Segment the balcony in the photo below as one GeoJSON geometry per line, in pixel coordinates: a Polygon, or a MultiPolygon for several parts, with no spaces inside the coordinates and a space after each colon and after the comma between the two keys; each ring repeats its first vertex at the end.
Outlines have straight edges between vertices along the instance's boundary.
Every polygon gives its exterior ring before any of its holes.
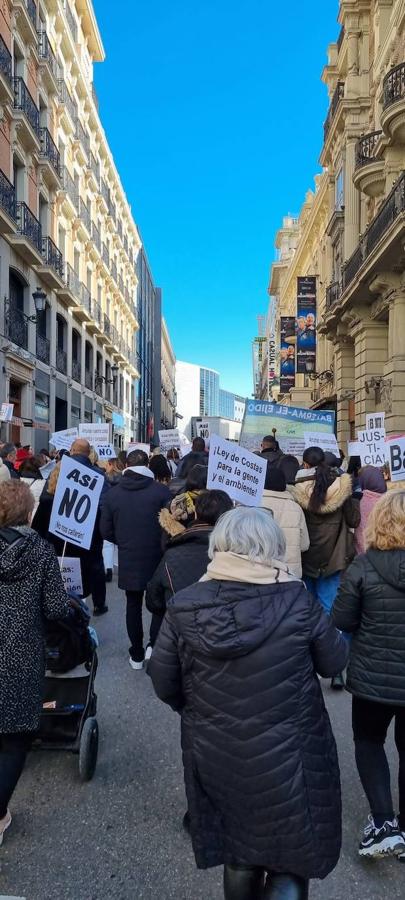
{"type": "Polygon", "coordinates": [[[108,214],[110,218],[111,218],[114,225],[116,224],[116,206],[110,198],[108,206],[108,214]]]}
{"type": "Polygon", "coordinates": [[[121,219],[118,219],[117,226],[117,233],[121,240],[122,243],[123,235],[123,230],[122,223],[121,219]]]}
{"type": "Polygon", "coordinates": [[[19,201],[16,205],[17,232],[9,236],[9,241],[28,264],[33,265],[42,265],[42,231],[40,223],[31,211],[26,203],[19,201]]]}
{"type": "Polygon", "coordinates": [[[344,82],[338,82],[330,103],[328,114],[324,124],[324,143],[327,140],[332,123],[337,111],[341,101],[344,96],[344,82]]]}
{"type": "Polygon", "coordinates": [[[338,302],[340,298],[342,291],[342,287],[340,281],[335,281],[329,285],[326,289],[326,309],[328,310],[338,302]]]}
{"type": "Polygon", "coordinates": [[[78,210],[78,202],[77,189],[75,183],[66,166],[61,168],[61,184],[60,193],[65,214],[70,219],[74,218],[77,214],[78,210]]]}
{"type": "Polygon", "coordinates": [[[91,237],[94,244],[97,250],[99,255],[101,256],[101,249],[102,245],[101,242],[100,231],[93,221],[91,224],[91,237]]]}
{"type": "Polygon", "coordinates": [[[120,276],[122,275],[118,276],[118,280],[117,282],[118,288],[122,296],[124,297],[124,284],[122,276],[120,276]]]}
{"type": "Polygon", "coordinates": [[[67,353],[63,348],[57,347],[56,350],[56,368],[58,372],[64,375],[67,375],[67,353]]]}
{"type": "Polygon", "coordinates": [[[81,384],[81,364],[80,360],[76,359],[72,359],[72,372],[71,370],[72,379],[78,383],[81,384]]]}
{"type": "Polygon", "coordinates": [[[90,390],[93,391],[94,387],[93,374],[89,369],[85,369],[85,387],[90,390]]]}
{"type": "Polygon", "coordinates": [[[13,77],[14,103],[14,117],[21,125],[20,135],[21,141],[27,150],[39,149],[39,110],[34,101],[22,77],[13,77]]]}
{"type": "Polygon", "coordinates": [[[78,203],[78,212],[80,223],[79,231],[81,231],[84,239],[89,239],[91,235],[92,231],[92,226],[90,209],[79,196],[78,203]]]}
{"type": "Polygon", "coordinates": [[[43,335],[37,331],[36,334],[36,355],[37,359],[44,363],[48,365],[50,364],[50,341],[43,335]]]}
{"type": "Polygon", "coordinates": [[[80,301],[80,308],[76,312],[78,317],[82,318],[82,320],[88,321],[92,319],[91,297],[90,292],[84,283],[81,282],[80,285],[79,295],[80,301]]]}
{"type": "Polygon", "coordinates": [[[58,70],[56,57],[49,40],[46,31],[38,31],[38,45],[39,67],[43,82],[49,93],[54,94],[58,94],[58,70]]]}
{"type": "Polygon", "coordinates": [[[365,135],[358,140],[356,145],[355,170],[353,181],[357,189],[363,192],[370,197],[379,197],[383,192],[385,183],[384,166],[384,160],[376,157],[375,153],[384,132],[380,130],[365,135]]]}
{"type": "Polygon", "coordinates": [[[61,180],[60,153],[49,131],[46,127],[39,128],[40,146],[40,162],[41,170],[45,183],[51,188],[60,188],[61,180]]]}
{"type": "Polygon", "coordinates": [[[15,18],[17,29],[26,41],[31,44],[36,44],[37,34],[36,26],[37,18],[37,7],[34,0],[12,0],[12,8],[15,14],[15,18]]]}
{"type": "Polygon", "coordinates": [[[98,193],[100,185],[100,165],[90,149],[88,160],[88,168],[89,178],[92,178],[94,188],[98,193]]]}
{"type": "Polygon", "coordinates": [[[64,11],[66,17],[71,35],[75,44],[79,43],[78,42],[78,25],[71,8],[68,2],[65,1],[64,11]]]}
{"type": "Polygon", "coordinates": [[[78,114],[77,104],[71,96],[64,79],[59,79],[58,84],[59,106],[61,115],[63,118],[65,127],[69,133],[74,133],[75,131],[78,114]]]}
{"type": "Polygon", "coordinates": [[[405,143],[405,63],[401,63],[390,70],[383,80],[383,110],[381,116],[381,124],[384,131],[393,142],[402,145],[405,143]]]}
{"type": "Polygon", "coordinates": [[[23,312],[19,309],[16,306],[11,300],[6,298],[4,302],[5,306],[5,336],[16,345],[26,350],[28,349],[28,323],[27,318],[23,312]]]}
{"type": "Polygon", "coordinates": [[[103,333],[103,316],[101,304],[92,298],[91,303],[91,321],[87,322],[86,328],[87,332],[91,334],[99,334],[103,333]]]}
{"type": "Polygon", "coordinates": [[[80,279],[70,264],[66,262],[65,267],[64,285],[55,291],[59,299],[64,303],[67,308],[76,308],[80,302],[80,279]]]}
{"type": "Polygon", "coordinates": [[[63,258],[61,252],[49,236],[45,236],[42,240],[42,248],[43,264],[35,267],[37,272],[48,286],[53,289],[57,289],[63,287],[63,258]]]}
{"type": "Polygon", "coordinates": [[[104,208],[105,213],[108,213],[109,209],[110,201],[110,191],[108,186],[106,182],[101,177],[100,184],[100,192],[99,196],[103,202],[104,208]]]}
{"type": "Polygon", "coordinates": [[[12,59],[11,54],[1,35],[0,36],[0,102],[6,102],[12,105],[14,96],[12,82],[12,59]]]}
{"type": "Polygon", "coordinates": [[[14,187],[4,173],[0,169],[0,233],[5,234],[10,234],[15,233],[17,227],[16,224],[16,210],[15,191],[14,187]]]}
{"type": "Polygon", "coordinates": [[[75,132],[74,147],[78,161],[82,165],[87,165],[90,155],[90,138],[78,117],[75,124],[75,132]]]}
{"type": "Polygon", "coordinates": [[[112,349],[114,345],[113,340],[113,327],[111,322],[108,316],[104,313],[104,334],[106,341],[107,345],[109,345],[112,349]]]}
{"type": "Polygon", "coordinates": [[[102,246],[102,258],[103,262],[108,270],[109,270],[110,264],[110,260],[109,251],[107,246],[103,241],[102,246]]]}
{"type": "Polygon", "coordinates": [[[115,262],[113,260],[110,265],[110,272],[112,279],[115,281],[116,285],[118,280],[117,271],[117,266],[115,262]]]}

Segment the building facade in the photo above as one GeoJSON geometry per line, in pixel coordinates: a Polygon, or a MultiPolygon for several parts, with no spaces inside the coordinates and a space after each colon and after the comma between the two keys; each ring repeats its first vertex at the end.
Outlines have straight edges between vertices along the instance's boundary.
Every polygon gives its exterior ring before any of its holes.
{"type": "Polygon", "coordinates": [[[177,426],[176,412],[177,408],[176,381],[176,360],[165,319],[163,317],[161,331],[161,427],[170,429],[177,426]]]}
{"type": "Polygon", "coordinates": [[[340,35],[328,48],[328,62],[323,73],[330,100],[328,115],[324,124],[324,142],[320,158],[324,171],[319,180],[306,225],[300,220],[299,242],[282,287],[283,300],[288,308],[288,279],[307,274],[318,275],[318,341],[316,375],[307,386],[298,383],[298,388],[311,393],[310,405],[336,403],[338,438],[342,444],[364,426],[366,413],[385,409],[387,433],[404,431],[405,403],[405,275],[404,237],[405,233],[405,12],[404,0],[341,0],[339,7],[340,35]],[[301,251],[302,263],[296,260],[301,251]]]}
{"type": "Polygon", "coordinates": [[[137,260],[141,242],[102,127],[93,82],[93,65],[105,58],[91,0],[4,0],[0,7],[0,297],[0,349],[1,363],[0,399],[15,404],[12,424],[2,427],[2,436],[39,448],[47,444],[49,433],[85,421],[109,420],[114,427],[114,439],[117,447],[137,434],[137,331],[137,260]],[[40,299],[32,297],[38,287],[40,299]]]}
{"type": "Polygon", "coordinates": [[[137,367],[139,374],[139,380],[137,384],[137,419],[136,437],[139,442],[157,441],[159,425],[161,418],[161,352],[162,330],[161,290],[155,286],[152,274],[144,248],[140,248],[137,260],[137,315],[139,326],[136,337],[137,355],[137,367]]]}
{"type": "Polygon", "coordinates": [[[197,416],[219,416],[219,373],[212,369],[177,360],[176,365],[176,377],[177,409],[179,416],[179,427],[189,438],[191,434],[191,418],[197,416]]]}
{"type": "Polygon", "coordinates": [[[242,422],[244,416],[245,406],[245,398],[242,397],[224,389],[220,388],[219,393],[219,413],[220,417],[227,418],[237,422],[242,422]]]}

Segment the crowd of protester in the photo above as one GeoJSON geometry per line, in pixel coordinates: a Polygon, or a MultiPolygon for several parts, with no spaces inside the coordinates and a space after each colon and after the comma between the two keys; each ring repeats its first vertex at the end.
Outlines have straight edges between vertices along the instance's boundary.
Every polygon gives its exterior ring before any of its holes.
{"type": "MultiPolygon", "coordinates": [[[[321,678],[331,678],[331,688],[352,693],[352,718],[356,765],[371,812],[358,849],[362,857],[394,855],[405,862],[405,490],[388,490],[385,471],[312,448],[305,450],[302,461],[283,453],[274,437],[267,436],[258,452],[268,463],[260,508],[236,506],[223,490],[207,490],[208,456],[204,440],[198,437],[182,460],[176,450],[148,455],[139,448],[103,464],[85,439],[75,439],[68,453],[82,465],[104,477],[90,549],[67,544],[67,556],[80,558],[84,598],[92,597],[94,616],[107,614],[106,585],[118,565],[118,587],[125,592],[130,668],[139,672],[145,667],[158,697],[181,715],[183,760],[188,807],[184,822],[191,835],[197,865],[201,868],[223,865],[225,900],[305,900],[312,879],[327,877],[338,861],[341,844],[341,799],[338,757],[325,703],[321,678]],[[395,809],[384,742],[392,719],[399,760],[399,817],[395,809]],[[143,602],[152,615],[147,640],[144,636],[143,602]]],[[[17,448],[9,443],[0,446],[0,683],[2,715],[0,722],[0,844],[11,821],[9,804],[39,721],[43,672],[43,622],[67,615],[68,604],[56,557],[61,555],[63,542],[49,531],[51,511],[60,471],[60,453],[50,477],[42,478],[41,469],[51,458],[46,450],[34,455],[30,447],[17,448]]]]}

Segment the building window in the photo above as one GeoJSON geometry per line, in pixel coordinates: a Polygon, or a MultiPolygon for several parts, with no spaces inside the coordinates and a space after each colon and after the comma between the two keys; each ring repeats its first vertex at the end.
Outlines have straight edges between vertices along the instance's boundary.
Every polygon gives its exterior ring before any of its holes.
{"type": "Polygon", "coordinates": [[[336,174],[335,181],[335,211],[341,211],[344,207],[344,173],[342,165],[336,174]]]}
{"type": "Polygon", "coordinates": [[[45,393],[37,390],[35,393],[35,420],[41,422],[49,423],[49,396],[45,393]]]}

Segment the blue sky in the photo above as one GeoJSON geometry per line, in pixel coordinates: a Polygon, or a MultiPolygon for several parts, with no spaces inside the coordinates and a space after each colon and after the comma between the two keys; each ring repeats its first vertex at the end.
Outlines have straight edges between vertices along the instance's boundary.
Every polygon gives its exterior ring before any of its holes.
{"type": "Polygon", "coordinates": [[[290,0],[282,5],[269,0],[171,0],[95,0],[95,7],[107,55],[105,63],[96,66],[95,82],[99,97],[101,117],[154,273],[155,282],[163,289],[164,310],[177,358],[219,369],[222,387],[250,396],[252,390],[251,341],[256,331],[256,315],[266,312],[269,265],[274,256],[274,236],[284,214],[298,212],[308,187],[312,187],[322,143],[322,124],[327,108],[327,92],[320,80],[328,43],[338,37],[337,0],[290,0]]]}

